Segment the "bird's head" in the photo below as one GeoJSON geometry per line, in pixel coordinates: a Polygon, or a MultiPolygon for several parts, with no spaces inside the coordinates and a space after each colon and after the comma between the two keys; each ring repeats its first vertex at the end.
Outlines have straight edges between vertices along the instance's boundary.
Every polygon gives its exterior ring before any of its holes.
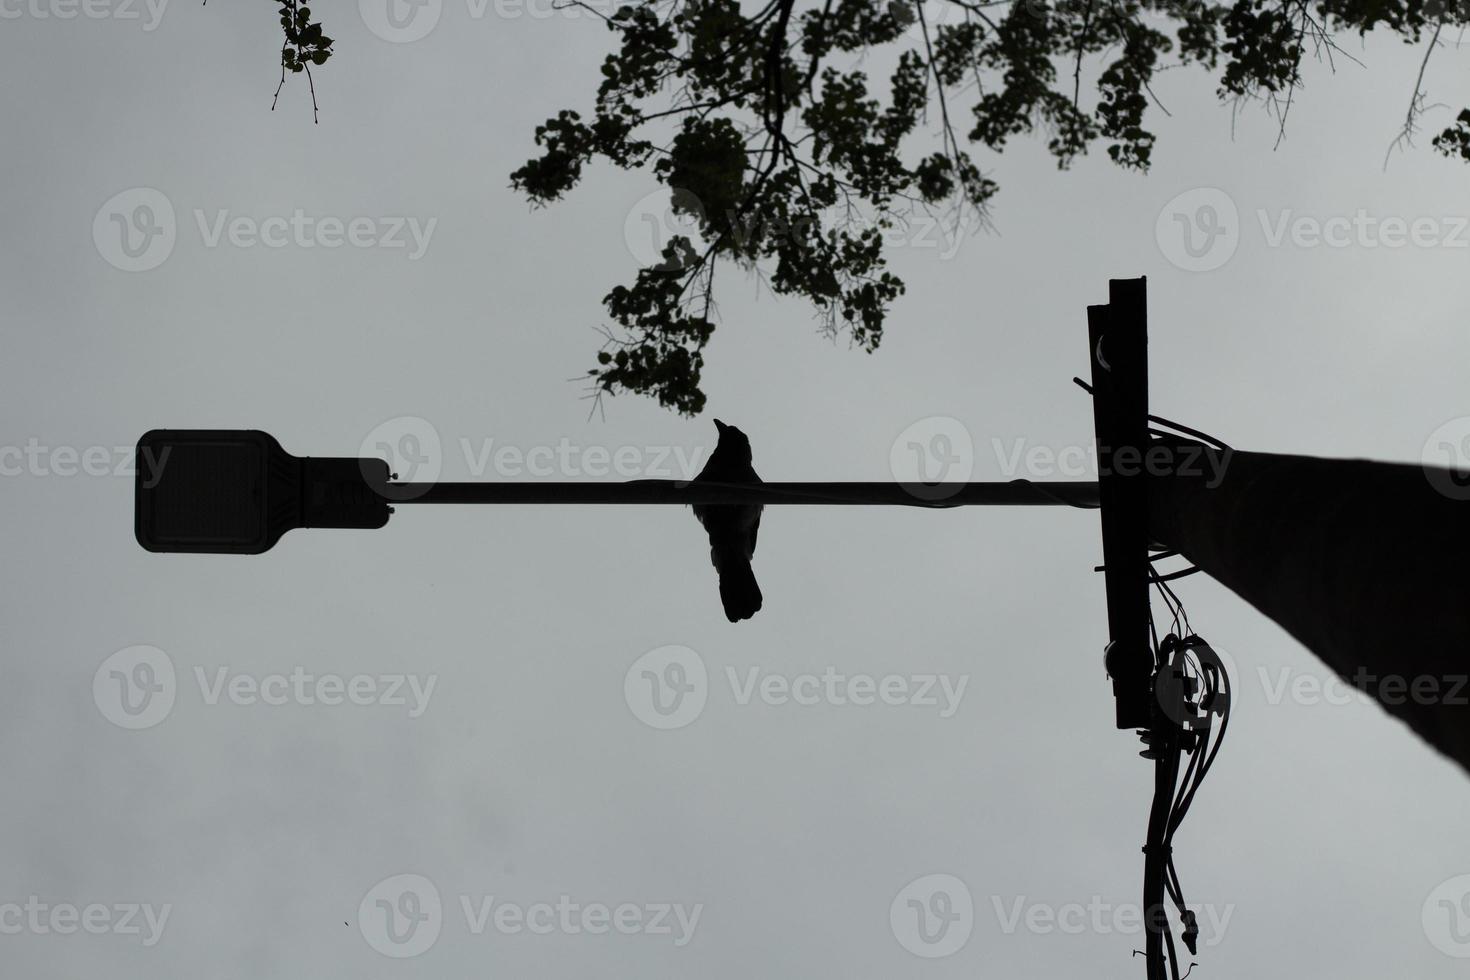
{"type": "Polygon", "coordinates": [[[714,422],[718,432],[718,440],[715,452],[723,455],[727,455],[748,463],[752,460],[752,450],[748,437],[738,428],[715,418],[714,422]]]}

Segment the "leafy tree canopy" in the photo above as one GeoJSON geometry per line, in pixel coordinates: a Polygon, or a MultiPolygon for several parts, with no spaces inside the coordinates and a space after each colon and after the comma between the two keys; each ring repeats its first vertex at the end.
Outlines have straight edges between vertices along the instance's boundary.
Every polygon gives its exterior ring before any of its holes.
{"type": "MultiPolygon", "coordinates": [[[[1332,61],[1343,54],[1334,39],[1382,28],[1426,49],[1396,147],[1413,142],[1425,110],[1424,67],[1435,50],[1470,25],[1470,0],[806,0],[652,0],[634,0],[607,17],[579,0],[565,0],[600,16],[617,41],[605,60],[590,116],[564,108],[534,131],[539,154],[511,175],[512,185],[538,205],[560,200],[598,157],[626,170],[648,167],[670,190],[670,207],[695,234],[672,236],[659,261],[610,291],[603,301],[614,325],[588,376],[597,393],[638,392],[691,416],[703,409],[702,353],[714,330],[714,275],[720,259],[761,270],[776,293],[806,297],[828,331],[871,351],[880,344],[887,312],[905,286],[885,265],[881,233],[918,206],[983,217],[999,186],[974,163],[967,146],[1001,153],[1011,138],[1040,133],[1061,169],[1097,144],[1122,168],[1147,171],[1156,139],[1148,128],[1154,76],[1167,68],[1189,67],[1210,73],[1224,102],[1262,101],[1284,129],[1306,56],[1332,61]],[[894,66],[886,79],[874,79],[864,70],[880,50],[894,66]]],[[[287,36],[282,72],[324,62],[329,46],[303,6],[280,0],[287,36]]],[[[1432,140],[1444,155],[1470,160],[1470,108],[1432,140]]]]}
{"type": "MultiPolygon", "coordinates": [[[[769,0],[756,10],[732,0],[638,0],[605,19],[619,46],[605,60],[591,118],[565,109],[535,130],[541,153],[512,174],[513,185],[538,204],[557,201],[577,184],[587,164],[600,157],[623,169],[647,166],[671,191],[671,207],[697,224],[699,243],[677,235],[665,246],[662,263],[613,288],[604,302],[616,326],[590,375],[599,391],[644,393],[688,415],[702,410],[702,351],[711,336],[714,271],[720,258],[767,268],[773,291],[808,298],[828,329],[872,351],[881,341],[887,311],[905,284],[885,268],[879,228],[903,218],[902,209],[948,204],[983,214],[998,185],[979,170],[966,147],[977,144],[998,154],[1011,138],[1041,132],[1061,169],[1098,143],[1118,166],[1146,172],[1156,138],[1148,129],[1152,79],[1166,67],[1191,66],[1214,74],[1222,101],[1263,100],[1284,124],[1305,55],[1334,58],[1336,36],[1384,27],[1413,42],[1429,37],[1426,60],[1445,32],[1470,24],[1470,3],[1441,0],[892,0],[769,0]],[[900,52],[882,93],[863,69],[866,55],[881,47],[900,52]],[[878,218],[860,226],[822,219],[857,208],[878,218]]],[[[1470,109],[1432,144],[1441,152],[1470,160],[1470,109]]],[[[1421,72],[1399,142],[1411,141],[1424,103],[1421,72]]]]}

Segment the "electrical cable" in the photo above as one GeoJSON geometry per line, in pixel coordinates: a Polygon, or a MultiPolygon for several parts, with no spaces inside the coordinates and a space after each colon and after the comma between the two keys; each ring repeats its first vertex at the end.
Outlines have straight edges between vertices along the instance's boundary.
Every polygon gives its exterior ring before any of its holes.
{"type": "MultiPolygon", "coordinates": [[[[1158,828],[1152,818],[1145,853],[1161,855],[1163,895],[1174,905],[1183,931],[1183,942],[1190,954],[1197,955],[1199,932],[1197,916],[1187,905],[1173,855],[1172,841],[1219,752],[1229,722],[1232,684],[1219,655],[1191,629],[1184,604],[1165,581],[1179,575],[1159,576],[1149,564],[1150,577],[1172,619],[1174,629],[1160,641],[1152,611],[1149,618],[1156,663],[1154,682],[1156,705],[1154,726],[1141,734],[1147,747],[1142,754],[1160,767],[1155,789],[1155,808],[1167,798],[1167,817],[1158,828]],[[1185,760],[1182,773],[1176,760],[1185,760]]],[[[1162,917],[1162,946],[1171,980],[1182,980],[1172,924],[1162,917]]],[[[1187,978],[1195,965],[1192,961],[1182,976],[1187,978]]]]}

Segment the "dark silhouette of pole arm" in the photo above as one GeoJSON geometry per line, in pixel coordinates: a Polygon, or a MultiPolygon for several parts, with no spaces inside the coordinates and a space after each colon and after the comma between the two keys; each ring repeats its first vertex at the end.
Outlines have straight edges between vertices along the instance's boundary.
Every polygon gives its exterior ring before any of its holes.
{"type": "Polygon", "coordinates": [[[393,504],[618,505],[762,504],[769,505],[958,507],[963,506],[1062,506],[1098,508],[1098,485],[1094,482],[1037,482],[1029,481],[946,483],[849,482],[770,482],[757,486],[737,484],[667,480],[636,480],[625,482],[480,482],[388,483],[378,491],[384,499],[393,504]]]}
{"type": "Polygon", "coordinates": [[[746,484],[707,481],[639,480],[624,482],[394,482],[387,462],[377,458],[297,457],[285,451],[271,435],[257,430],[155,430],[139,440],[135,498],[135,535],[142,547],[155,552],[258,554],[269,550],[286,532],[296,528],[382,528],[397,506],[414,504],[575,505],[710,505],[903,506],[934,509],[967,506],[1039,506],[1100,507],[1097,482],[1035,482],[1027,481],[947,483],[861,482],[798,482],[746,484]]]}

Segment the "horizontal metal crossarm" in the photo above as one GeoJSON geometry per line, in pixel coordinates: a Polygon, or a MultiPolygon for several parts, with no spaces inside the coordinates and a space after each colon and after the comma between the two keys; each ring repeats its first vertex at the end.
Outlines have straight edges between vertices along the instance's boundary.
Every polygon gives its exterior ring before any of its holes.
{"type": "Polygon", "coordinates": [[[755,485],[667,480],[637,480],[625,482],[473,482],[389,483],[374,489],[383,499],[396,504],[623,505],[875,505],[947,508],[962,506],[1065,506],[1096,509],[1099,505],[1098,483],[1083,481],[1047,482],[1030,481],[911,483],[887,482],[780,482],[755,485]]]}
{"type": "Polygon", "coordinates": [[[135,537],[147,551],[258,555],[270,549],[288,531],[299,528],[375,529],[386,526],[396,504],[600,505],[876,505],[942,508],[977,505],[1100,507],[1097,482],[814,482],[746,483],[653,479],[612,482],[560,481],[412,482],[412,469],[400,483],[384,458],[298,457],[286,452],[272,436],[259,430],[152,430],[139,439],[135,488],[135,537]]]}

